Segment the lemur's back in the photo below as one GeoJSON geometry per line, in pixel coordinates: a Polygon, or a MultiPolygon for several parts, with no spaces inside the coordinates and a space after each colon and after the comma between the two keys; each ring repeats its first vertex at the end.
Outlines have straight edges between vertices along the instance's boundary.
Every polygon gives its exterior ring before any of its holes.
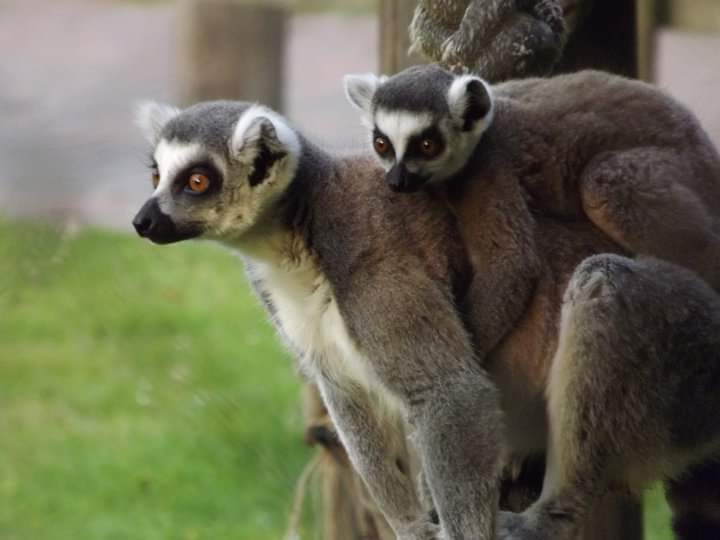
{"type": "MultiPolygon", "coordinates": [[[[525,161],[525,171],[533,161],[541,166],[528,174],[528,186],[537,185],[548,192],[541,196],[549,197],[556,190],[575,190],[585,168],[601,154],[639,149],[667,149],[666,159],[681,159],[688,170],[677,181],[693,189],[712,207],[720,207],[720,156],[696,117],[682,104],[650,84],[598,71],[586,71],[543,79],[514,80],[493,87],[496,103],[495,129],[490,129],[515,162],[525,161]]],[[[568,201],[577,202],[577,197],[567,196],[568,201]]],[[[639,159],[637,165],[641,168],[643,159],[639,159]]]]}
{"type": "Polygon", "coordinates": [[[692,132],[696,126],[696,121],[692,113],[676,100],[656,87],[641,81],[630,79],[599,71],[588,70],[582,72],[560,75],[549,78],[541,78],[514,80],[493,86],[493,95],[498,101],[509,100],[524,114],[551,122],[545,125],[545,131],[558,130],[571,120],[579,122],[574,125],[584,132],[592,130],[600,136],[612,134],[614,140],[618,139],[636,144],[644,141],[668,143],[682,141],[689,135],[696,138],[692,132]]]}
{"type": "Polygon", "coordinates": [[[572,274],[578,264],[587,257],[601,253],[624,253],[624,249],[588,220],[570,221],[533,212],[527,203],[528,195],[524,187],[511,175],[494,167],[491,160],[473,173],[477,176],[455,183],[449,191],[449,202],[471,264],[473,277],[465,299],[466,319],[476,339],[487,368],[502,391],[504,411],[508,416],[510,444],[518,454],[542,451],[545,443],[545,385],[557,345],[562,297],[572,274]]]}
{"type": "Polygon", "coordinates": [[[372,157],[356,156],[336,161],[336,173],[330,181],[332,185],[322,190],[321,210],[312,218],[312,227],[323,233],[315,235],[323,244],[313,246],[322,253],[320,264],[338,289],[337,294],[342,296],[344,287],[355,287],[368,276],[380,271],[395,272],[401,277],[408,271],[423,270],[433,277],[449,283],[455,281],[461,289],[466,265],[464,249],[455,224],[455,218],[444,203],[442,193],[420,192],[409,196],[392,192],[384,183],[382,172],[372,157]],[[343,240],[352,237],[352,243],[343,240]]]}

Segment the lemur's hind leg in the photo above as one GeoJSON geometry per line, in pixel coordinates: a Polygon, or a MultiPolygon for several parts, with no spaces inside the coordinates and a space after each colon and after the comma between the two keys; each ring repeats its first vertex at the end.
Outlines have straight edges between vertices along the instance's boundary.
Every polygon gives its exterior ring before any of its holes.
{"type": "Polygon", "coordinates": [[[564,299],[558,348],[548,380],[548,412],[550,429],[546,475],[540,499],[522,514],[500,514],[498,536],[500,540],[573,540],[589,511],[611,488],[638,492],[651,481],[679,474],[693,463],[712,459],[720,441],[720,419],[706,413],[720,408],[720,297],[692,272],[669,263],[645,258],[635,260],[613,255],[598,255],[583,261],[575,271],[564,299]]]}
{"type": "MultiPolygon", "coordinates": [[[[577,537],[582,522],[591,506],[606,489],[605,478],[611,457],[607,443],[614,417],[621,416],[619,409],[623,407],[614,385],[614,374],[608,372],[607,364],[613,363],[612,344],[619,336],[606,334],[616,334],[615,314],[606,314],[596,323],[588,324],[592,316],[590,311],[600,311],[599,307],[614,304],[612,272],[601,266],[599,271],[586,269],[584,262],[574,276],[565,297],[558,348],[551,370],[548,385],[548,412],[550,429],[545,478],[540,499],[522,514],[502,513],[499,518],[498,539],[503,540],[569,540],[577,537]]],[[[605,311],[615,311],[615,305],[610,305],[605,311]]]]}
{"type": "Polygon", "coordinates": [[[583,208],[590,220],[631,253],[649,255],[673,262],[695,271],[716,289],[720,290],[720,236],[718,232],[718,217],[692,186],[696,173],[692,171],[691,155],[667,148],[645,147],[624,151],[602,153],[593,159],[582,174],[579,187],[583,208]]]}
{"type": "Polygon", "coordinates": [[[673,529],[678,540],[704,540],[712,538],[720,538],[720,462],[712,462],[703,464],[692,469],[677,479],[666,483],[666,496],[673,513],[673,529]]]}

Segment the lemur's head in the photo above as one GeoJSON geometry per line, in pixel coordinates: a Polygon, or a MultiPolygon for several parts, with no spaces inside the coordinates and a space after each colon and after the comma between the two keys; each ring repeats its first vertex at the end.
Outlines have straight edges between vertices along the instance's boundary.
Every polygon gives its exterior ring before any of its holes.
{"type": "Polygon", "coordinates": [[[292,180],[297,166],[300,147],[299,137],[279,115],[264,107],[247,103],[218,101],[202,103],[183,110],[155,103],[143,104],[138,111],[138,121],[152,146],[151,161],[151,177],[154,191],[134,218],[133,224],[139,235],[161,244],[175,242],[200,236],[223,240],[237,239],[266,220],[269,208],[283,193],[292,180]]]}
{"type": "Polygon", "coordinates": [[[345,76],[344,84],[348,101],[363,112],[363,122],[372,132],[372,147],[386,171],[386,180],[393,190],[407,192],[416,191],[426,183],[446,180],[461,170],[492,120],[493,102],[490,87],[479,77],[468,75],[455,75],[436,65],[411,67],[391,77],[378,77],[371,74],[345,76]]]}

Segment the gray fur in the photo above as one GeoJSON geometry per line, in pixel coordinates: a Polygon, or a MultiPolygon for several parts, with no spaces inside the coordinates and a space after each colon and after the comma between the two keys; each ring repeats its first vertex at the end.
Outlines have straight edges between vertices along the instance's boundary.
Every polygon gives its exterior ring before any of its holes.
{"type": "Polygon", "coordinates": [[[374,94],[379,84],[380,84],[386,79],[369,73],[360,75],[349,75],[344,78],[344,87],[346,91],[346,96],[348,100],[352,105],[361,110],[367,109],[370,105],[374,94]]]}
{"type": "Polygon", "coordinates": [[[368,76],[346,76],[344,80],[345,91],[351,103],[362,112],[364,124],[371,128],[373,140],[378,134],[388,138],[393,147],[393,153],[378,158],[391,176],[390,171],[399,167],[418,177],[405,190],[416,189],[426,183],[444,181],[458,173],[469,159],[480,138],[491,122],[493,112],[489,86],[479,78],[467,76],[457,79],[454,75],[437,65],[412,66],[399,74],[389,78],[375,79],[375,84],[367,84],[368,76]],[[436,157],[428,158],[418,150],[412,151],[412,145],[422,138],[428,118],[430,126],[442,137],[443,150],[436,157]],[[390,116],[398,112],[419,118],[418,126],[409,132],[403,123],[393,122],[390,116]],[[363,95],[363,99],[353,99],[358,95],[363,95]],[[402,130],[397,133],[392,127],[402,130]]]}
{"type": "Polygon", "coordinates": [[[412,112],[424,112],[429,111],[438,116],[449,114],[447,100],[444,96],[454,77],[448,72],[437,66],[412,66],[403,71],[405,77],[399,81],[397,77],[391,77],[380,83],[372,97],[372,108],[390,109],[395,110],[400,109],[412,112]],[[423,91],[407,92],[407,87],[412,87],[423,91]]]}
{"type": "MultiPolygon", "coordinates": [[[[385,189],[382,171],[370,157],[334,158],[298,135],[299,147],[287,146],[287,152],[256,187],[249,187],[250,168],[233,156],[222,166],[225,176],[213,210],[190,204],[168,218],[198,223],[207,237],[218,239],[244,255],[251,279],[289,347],[296,352],[305,374],[317,383],[348,454],[397,536],[403,540],[491,539],[496,529],[499,476],[507,456],[525,456],[544,451],[549,440],[551,455],[567,451],[562,441],[583,441],[584,425],[571,419],[602,406],[603,414],[591,418],[610,427],[628,417],[625,402],[607,395],[619,382],[615,375],[629,372],[628,362],[649,361],[623,396],[649,410],[662,398],[668,400],[662,414],[673,414],[674,403],[684,405],[683,414],[695,415],[701,395],[686,403],[680,382],[668,394],[648,392],[648,384],[661,385],[651,366],[682,382],[696,375],[698,363],[674,362],[683,339],[699,328],[694,313],[713,328],[716,296],[688,273],[678,269],[680,279],[651,282],[656,273],[675,272],[668,264],[596,259],[580,268],[570,287],[565,312],[575,313],[575,291],[588,292],[587,284],[603,265],[651,276],[636,289],[621,274],[623,293],[611,297],[607,318],[584,317],[582,336],[560,331],[561,299],[575,267],[589,255],[626,250],[588,220],[570,221],[532,212],[529,187],[518,181],[504,153],[492,153],[469,169],[465,180],[402,196],[385,189]],[[419,457],[440,525],[434,525],[420,499],[413,474],[406,470],[404,430],[410,433],[410,445],[419,457]],[[591,362],[579,355],[556,356],[554,352],[584,347],[595,339],[621,348],[591,362]],[[621,349],[643,331],[644,342],[669,345],[646,358],[636,348],[621,349]],[[559,426],[555,418],[546,419],[546,394],[550,403],[580,403],[561,410],[572,417],[559,426]],[[578,393],[575,385],[547,385],[558,373],[593,382],[578,393]],[[263,201],[257,212],[246,216],[244,198],[263,201]],[[666,335],[677,327],[685,334],[666,335]],[[641,379],[648,371],[655,379],[641,379]]],[[[582,518],[595,493],[607,488],[602,473],[589,493],[562,489],[558,467],[549,472],[543,502],[558,501],[571,523],[582,518]]],[[[500,515],[500,531],[507,537],[515,526],[542,539],[566,522],[540,507],[523,516],[500,515]]],[[[671,434],[673,444],[694,446],[715,439],[713,423],[680,433],[683,415],[663,420],[656,413],[653,424],[671,434]]],[[[172,121],[195,142],[201,133],[215,130],[210,113],[205,121],[181,113],[172,121]]],[[[712,361],[715,333],[697,334],[698,351],[712,361]]],[[[706,454],[697,453],[691,459],[674,461],[673,479],[706,454]]],[[[697,375],[711,394],[720,395],[710,367],[706,375],[697,375]]],[[[567,464],[605,470],[603,462],[569,458],[567,464]]],[[[661,461],[668,447],[642,446],[649,454],[661,461]]],[[[279,134],[288,127],[277,115],[270,120],[279,134]]],[[[648,478],[667,477],[665,468],[648,469],[648,478]]],[[[211,137],[219,140],[227,130],[222,123],[211,137]]],[[[584,455],[584,446],[570,446],[576,458],[584,455]]],[[[630,479],[620,474],[616,484],[628,484],[630,479]]],[[[245,117],[234,118],[237,132],[245,117]]],[[[620,443],[619,452],[633,450],[620,443]]]]}
{"type": "Polygon", "coordinates": [[[559,540],[576,538],[583,518],[609,489],[630,489],[637,493],[659,477],[672,479],[674,501],[682,516],[691,513],[683,505],[694,502],[694,538],[714,538],[720,526],[717,504],[717,489],[700,493],[690,482],[699,483],[691,473],[699,464],[712,475],[704,482],[717,482],[717,474],[711,474],[720,454],[720,298],[694,273],[669,263],[649,258],[632,259],[609,255],[589,257],[575,271],[565,296],[559,347],[550,375],[551,454],[545,488],[539,500],[522,514],[500,513],[498,538],[505,540],[559,540]]]}
{"type": "Polygon", "coordinates": [[[160,138],[160,133],[162,129],[167,123],[170,120],[180,112],[177,108],[167,105],[161,104],[154,102],[143,102],[138,105],[136,115],[136,122],[143,131],[148,142],[153,145],[157,144],[160,138]]]}
{"type": "MultiPolygon", "coordinates": [[[[665,258],[695,270],[718,289],[720,282],[720,156],[697,120],[685,107],[650,85],[601,72],[586,71],[552,78],[511,81],[493,87],[494,112],[491,125],[480,135],[462,131],[455,123],[441,120],[442,110],[433,106],[428,109],[451,143],[438,160],[414,163],[415,170],[435,180],[446,178],[438,169],[453,161],[452,157],[464,158],[454,181],[464,181],[467,171],[482,168],[492,160],[503,170],[510,172],[527,189],[534,210],[559,218],[588,219],[627,250],[665,258]],[[465,155],[469,144],[475,149],[465,155]]],[[[376,95],[382,94],[387,84],[398,104],[411,95],[419,102],[429,103],[442,99],[447,92],[438,86],[448,87],[448,74],[434,65],[401,72],[377,88],[376,95]],[[437,85],[416,85],[419,70],[428,78],[438,77],[437,85]]]]}
{"type": "Polygon", "coordinates": [[[199,142],[210,151],[219,155],[226,155],[228,148],[228,141],[231,137],[233,130],[238,119],[249,107],[248,103],[228,101],[215,101],[196,104],[183,110],[182,118],[173,118],[165,125],[160,134],[162,138],[184,142],[199,142]]]}

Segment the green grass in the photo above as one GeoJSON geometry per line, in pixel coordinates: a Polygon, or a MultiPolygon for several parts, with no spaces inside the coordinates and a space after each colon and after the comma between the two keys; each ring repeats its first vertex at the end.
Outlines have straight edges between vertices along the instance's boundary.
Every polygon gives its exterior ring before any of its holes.
{"type": "Polygon", "coordinates": [[[663,491],[658,487],[647,494],[645,498],[644,512],[645,538],[649,540],[673,540],[673,536],[670,525],[670,514],[665,500],[663,491]]]}
{"type": "Polygon", "coordinates": [[[195,243],[159,248],[127,235],[90,231],[66,238],[45,227],[0,225],[0,538],[4,540],[97,539],[248,539],[281,538],[296,480],[309,454],[302,444],[302,419],[293,364],[284,352],[246,284],[240,259],[213,245],[195,243]]]}
{"type": "MultiPolygon", "coordinates": [[[[168,540],[281,539],[296,480],[310,453],[301,443],[302,420],[298,399],[298,382],[289,356],[284,353],[258,304],[248,290],[240,260],[216,246],[200,242],[158,247],[127,235],[91,230],[65,235],[41,226],[0,223],[0,540],[168,540]]],[[[650,493],[646,520],[649,539],[670,540],[667,511],[659,491],[650,493]]]]}

